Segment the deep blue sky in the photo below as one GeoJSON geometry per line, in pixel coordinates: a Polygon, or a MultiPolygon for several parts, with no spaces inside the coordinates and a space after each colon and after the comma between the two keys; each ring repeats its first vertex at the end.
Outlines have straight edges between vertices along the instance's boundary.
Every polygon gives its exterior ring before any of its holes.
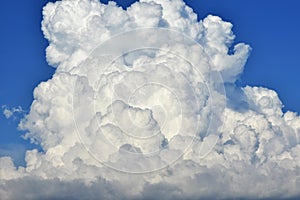
{"type": "MultiPolygon", "coordinates": [[[[184,0],[190,6],[191,6],[201,19],[209,14],[221,16],[224,20],[229,21],[234,25],[233,31],[237,37],[235,42],[244,42],[250,44],[253,50],[240,81],[242,85],[252,85],[268,87],[277,91],[285,106],[285,110],[290,110],[300,112],[300,64],[299,66],[300,53],[299,49],[300,45],[300,1],[296,0],[228,0],[224,1],[216,0],[184,0]]],[[[32,99],[32,92],[39,82],[50,79],[55,70],[47,65],[45,58],[45,49],[48,42],[44,39],[40,29],[41,15],[42,7],[50,0],[2,0],[0,3],[0,54],[1,58],[0,89],[0,105],[6,105],[13,107],[20,105],[28,112],[32,99]]],[[[22,155],[18,152],[24,152],[24,149],[34,147],[27,142],[20,138],[22,132],[17,131],[18,120],[11,119],[7,120],[1,112],[0,117],[0,156],[9,154],[14,156],[16,163],[22,163],[22,155]]],[[[133,1],[117,0],[118,5],[126,6],[130,5],[133,1]]]]}

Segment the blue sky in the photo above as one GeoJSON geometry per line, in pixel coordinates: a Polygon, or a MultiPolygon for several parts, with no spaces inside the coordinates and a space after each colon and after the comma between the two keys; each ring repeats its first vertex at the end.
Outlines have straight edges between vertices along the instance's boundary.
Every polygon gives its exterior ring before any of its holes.
{"type": "MultiPolygon", "coordinates": [[[[276,90],[285,106],[285,110],[291,110],[300,113],[300,95],[299,91],[300,81],[299,51],[300,41],[300,11],[299,13],[300,3],[298,0],[253,0],[249,1],[233,0],[222,1],[216,0],[186,0],[185,2],[192,7],[201,19],[209,14],[217,15],[234,24],[233,30],[236,36],[236,42],[244,42],[250,44],[253,49],[250,57],[246,65],[245,71],[240,80],[241,85],[251,85],[262,86],[276,90]]],[[[44,0],[31,0],[27,1],[21,0],[4,0],[0,2],[0,23],[1,27],[0,36],[1,44],[0,48],[1,62],[0,85],[1,89],[0,98],[0,105],[6,105],[10,107],[22,106],[28,112],[32,101],[33,90],[39,82],[47,80],[52,76],[54,69],[47,65],[45,57],[45,49],[48,43],[43,37],[40,27],[42,6],[50,1],[44,0]]],[[[24,152],[25,149],[35,147],[20,137],[23,133],[17,130],[18,119],[6,119],[2,113],[0,116],[0,156],[11,154],[17,163],[22,163],[22,156],[18,155],[19,152],[24,152]]],[[[118,0],[118,5],[127,6],[133,1],[124,1],[118,0]]]]}

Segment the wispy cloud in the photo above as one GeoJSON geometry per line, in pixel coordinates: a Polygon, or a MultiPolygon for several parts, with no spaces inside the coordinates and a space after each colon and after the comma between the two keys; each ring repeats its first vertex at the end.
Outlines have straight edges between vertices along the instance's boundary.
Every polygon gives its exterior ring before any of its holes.
{"type": "Polygon", "coordinates": [[[24,113],[24,111],[21,106],[9,108],[7,105],[2,105],[2,108],[4,116],[8,119],[14,116],[14,114],[17,114],[24,113]]]}

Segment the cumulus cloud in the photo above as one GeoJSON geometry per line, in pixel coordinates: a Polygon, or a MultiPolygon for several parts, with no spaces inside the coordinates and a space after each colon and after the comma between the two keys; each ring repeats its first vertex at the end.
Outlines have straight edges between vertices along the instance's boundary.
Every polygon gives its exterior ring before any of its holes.
{"type": "Polygon", "coordinates": [[[18,127],[26,131],[25,138],[42,146],[42,152],[35,149],[26,152],[26,167],[16,167],[9,156],[0,158],[0,195],[2,199],[140,199],[258,198],[289,198],[299,196],[300,176],[300,117],[292,112],[282,113],[282,104],[275,91],[260,87],[239,87],[234,84],[242,72],[251,49],[248,45],[241,43],[233,46],[233,53],[228,53],[235,37],[232,31],[232,24],[224,21],[219,17],[210,15],[199,22],[192,9],[179,0],[142,0],[135,3],[125,10],[113,3],[102,4],[96,0],[64,0],[46,4],[43,10],[42,30],[49,44],[46,50],[47,62],[57,69],[52,79],[41,83],[34,89],[34,97],[29,114],[24,117],[18,127]]]}

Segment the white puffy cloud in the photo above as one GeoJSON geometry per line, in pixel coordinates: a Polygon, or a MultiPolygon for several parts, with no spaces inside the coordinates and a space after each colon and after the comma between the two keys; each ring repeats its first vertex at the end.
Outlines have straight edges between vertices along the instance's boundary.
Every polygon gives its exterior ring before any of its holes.
{"type": "Polygon", "coordinates": [[[43,10],[42,30],[49,43],[46,52],[48,63],[57,68],[53,78],[38,85],[34,91],[34,97],[29,114],[20,122],[20,128],[27,131],[25,137],[42,146],[42,152],[35,149],[26,152],[26,167],[15,167],[10,157],[0,158],[0,196],[4,199],[86,199],[143,199],[256,198],[283,198],[299,196],[300,176],[300,117],[294,112],[282,113],[282,104],[275,91],[260,87],[249,87],[239,88],[234,83],[242,71],[250,51],[250,46],[242,43],[235,45],[233,54],[229,53],[229,49],[233,43],[232,23],[224,22],[220,17],[210,15],[199,22],[193,11],[180,0],[140,0],[124,10],[111,1],[107,6],[95,0],[64,0],[46,4],[43,10]]]}

